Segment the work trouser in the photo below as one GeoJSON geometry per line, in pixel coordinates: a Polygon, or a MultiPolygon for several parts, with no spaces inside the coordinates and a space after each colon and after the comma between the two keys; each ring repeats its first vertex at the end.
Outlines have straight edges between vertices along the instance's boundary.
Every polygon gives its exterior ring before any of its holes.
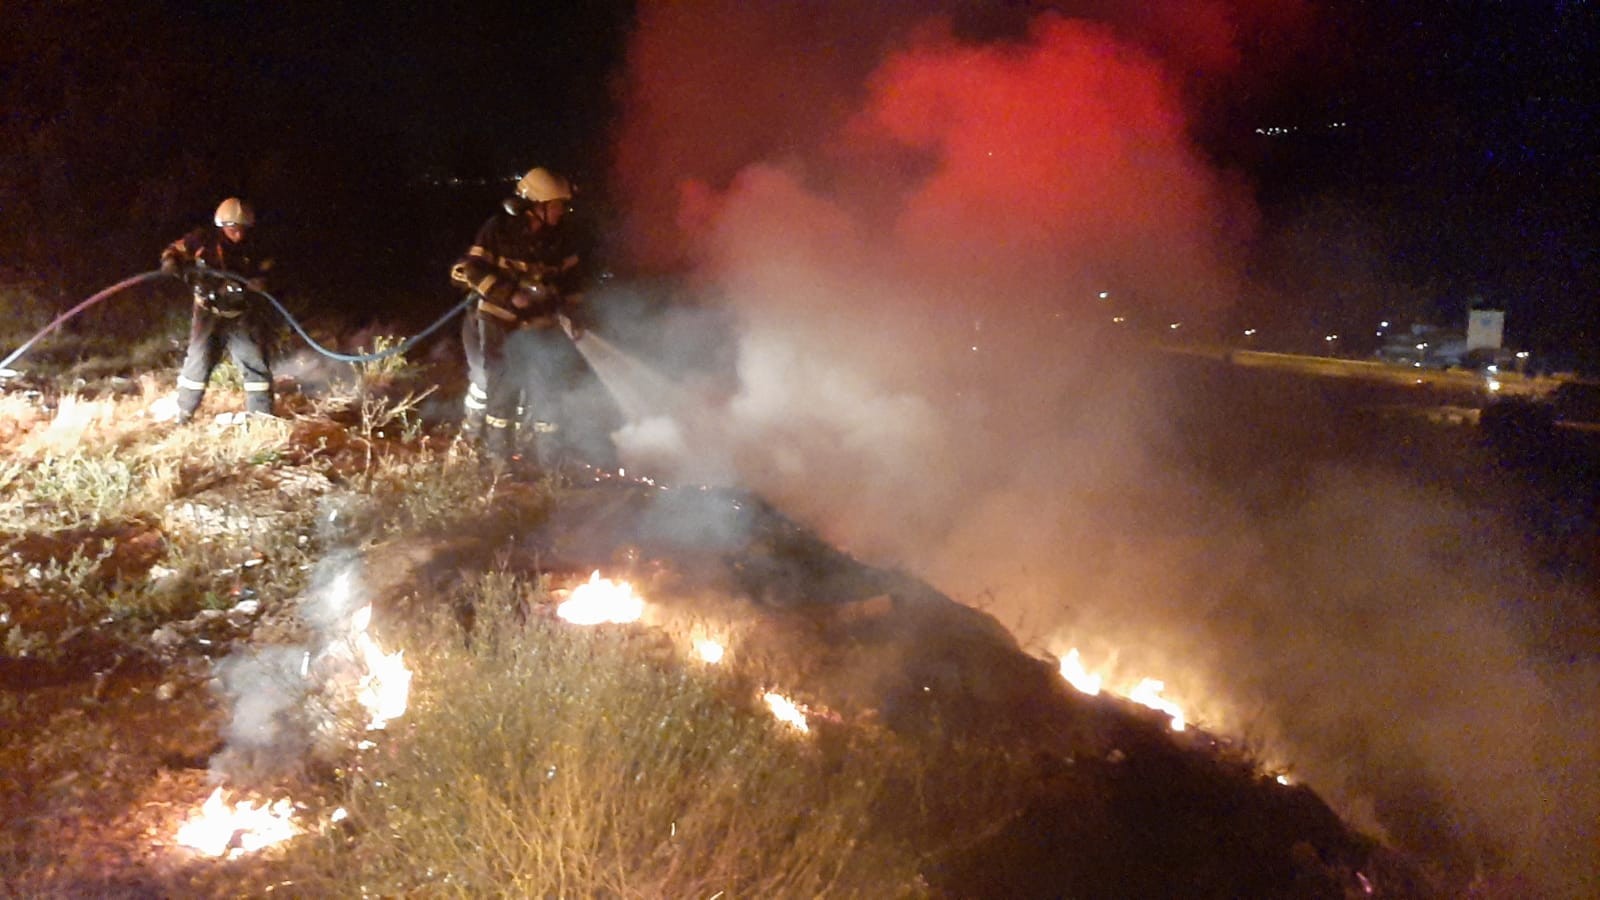
{"type": "MultiPolygon", "coordinates": [[[[475,339],[467,340],[469,369],[468,424],[470,429],[475,385],[480,383],[472,370],[481,366],[483,405],[483,440],[490,454],[508,459],[518,451],[518,433],[522,418],[529,419],[535,434],[551,435],[555,426],[560,381],[557,369],[561,362],[566,338],[559,328],[513,327],[473,314],[467,334],[475,339]]],[[[544,463],[554,441],[535,438],[529,442],[544,463]]]]}
{"type": "Polygon", "coordinates": [[[187,353],[177,381],[179,419],[184,422],[191,418],[200,405],[212,373],[226,347],[240,373],[248,412],[271,414],[273,405],[272,378],[262,339],[262,329],[255,315],[248,311],[230,318],[197,303],[193,312],[187,353]]]}
{"type": "Polygon", "coordinates": [[[488,395],[487,391],[488,377],[484,348],[485,339],[480,331],[484,324],[475,311],[470,310],[463,316],[462,339],[468,371],[468,385],[464,401],[464,411],[462,433],[467,437],[474,440],[483,439],[488,395]]]}

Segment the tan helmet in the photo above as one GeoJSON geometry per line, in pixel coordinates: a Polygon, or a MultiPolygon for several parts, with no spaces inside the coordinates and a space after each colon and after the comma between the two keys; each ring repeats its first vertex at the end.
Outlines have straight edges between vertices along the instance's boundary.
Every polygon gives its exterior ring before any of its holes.
{"type": "Polygon", "coordinates": [[[250,227],[256,223],[252,208],[236,197],[230,197],[222,202],[218,207],[214,216],[214,222],[217,227],[238,226],[250,227]]]}
{"type": "Polygon", "coordinates": [[[572,187],[567,179],[541,167],[532,169],[523,175],[516,188],[517,195],[528,201],[541,202],[570,199],[573,195],[572,187]]]}

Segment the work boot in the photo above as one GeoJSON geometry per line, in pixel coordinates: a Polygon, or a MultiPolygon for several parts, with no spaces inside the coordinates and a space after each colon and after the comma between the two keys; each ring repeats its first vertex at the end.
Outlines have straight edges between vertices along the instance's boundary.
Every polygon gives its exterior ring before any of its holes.
{"type": "Polygon", "coordinates": [[[273,406],[273,396],[271,392],[261,391],[246,391],[245,411],[250,414],[270,417],[274,417],[273,406]]]}
{"type": "Polygon", "coordinates": [[[486,431],[483,442],[484,454],[492,462],[503,468],[508,468],[515,453],[515,432],[509,427],[501,427],[489,426],[486,431]]]}
{"type": "Polygon", "coordinates": [[[478,444],[483,438],[485,430],[485,416],[482,410],[469,409],[464,417],[458,434],[460,438],[470,444],[478,444]]]}
{"type": "Polygon", "coordinates": [[[560,426],[544,421],[534,421],[531,428],[532,434],[528,455],[544,470],[554,472],[559,470],[562,460],[560,426]]]}

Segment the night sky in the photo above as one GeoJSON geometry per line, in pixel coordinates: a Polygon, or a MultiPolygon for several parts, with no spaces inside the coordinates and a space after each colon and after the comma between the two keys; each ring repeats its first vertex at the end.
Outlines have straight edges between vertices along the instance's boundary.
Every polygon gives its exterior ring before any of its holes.
{"type": "MultiPolygon", "coordinates": [[[[151,266],[162,243],[206,217],[222,195],[248,195],[298,268],[301,290],[371,313],[374,293],[409,289],[420,306],[452,300],[442,272],[506,188],[495,180],[540,163],[572,172],[598,211],[628,202],[608,189],[618,92],[634,10],[629,2],[441,4],[367,11],[327,3],[21,2],[0,6],[6,41],[0,48],[0,269],[66,299],[151,266]]],[[[1260,70],[1201,100],[1194,133],[1210,157],[1249,180],[1261,209],[1261,245],[1309,215],[1359,223],[1367,276],[1398,284],[1442,310],[1475,293],[1510,310],[1510,340],[1551,353],[1594,353],[1600,344],[1597,316],[1597,44],[1600,16],[1592,2],[1469,2],[1308,4],[1305,28],[1278,46],[1265,36],[1255,48],[1260,70]]],[[[967,3],[957,25],[975,32],[1036,3],[967,3]]],[[[1301,274],[1279,262],[1257,266],[1254,275],[1290,291],[1301,274]]]]}

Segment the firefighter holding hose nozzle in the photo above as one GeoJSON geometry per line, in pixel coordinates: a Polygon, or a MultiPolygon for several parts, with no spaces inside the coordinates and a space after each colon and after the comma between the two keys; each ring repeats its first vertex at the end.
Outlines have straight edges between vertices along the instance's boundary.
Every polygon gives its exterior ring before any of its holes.
{"type": "Polygon", "coordinates": [[[522,176],[513,195],[480,229],[472,246],[451,270],[452,283],[478,297],[463,324],[463,342],[470,373],[462,432],[469,440],[480,441],[491,460],[503,468],[519,461],[519,432],[523,418],[529,420],[534,458],[541,467],[553,464],[559,440],[559,404],[576,361],[571,341],[581,339],[585,323],[578,241],[566,220],[574,192],[568,179],[537,167],[522,176]]]}
{"type": "Polygon", "coordinates": [[[210,376],[226,347],[241,375],[247,413],[271,415],[273,409],[272,376],[265,348],[263,316],[253,294],[265,289],[264,278],[273,261],[260,255],[250,238],[256,220],[251,206],[232,196],[217,206],[212,225],[199,227],[165,247],[161,255],[161,271],[183,279],[191,289],[194,304],[187,353],[177,380],[177,421],[182,424],[190,421],[201,404],[210,376]],[[210,270],[228,272],[244,280],[245,284],[216,274],[210,270]]]}

